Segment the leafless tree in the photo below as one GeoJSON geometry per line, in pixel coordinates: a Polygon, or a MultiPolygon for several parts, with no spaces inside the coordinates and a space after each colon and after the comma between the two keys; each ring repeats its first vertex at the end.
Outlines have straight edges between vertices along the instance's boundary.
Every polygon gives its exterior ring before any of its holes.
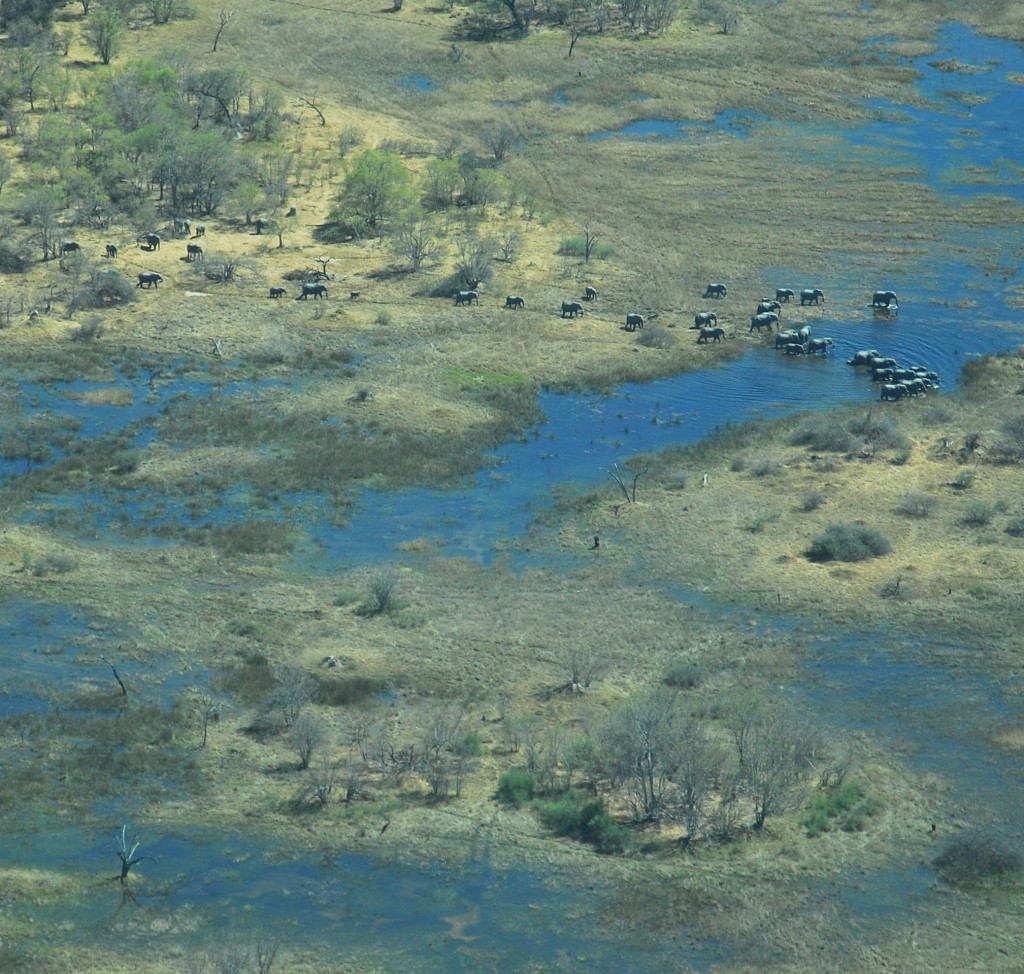
{"type": "Polygon", "coordinates": [[[327,742],[327,730],[322,720],[312,713],[302,711],[295,719],[290,728],[289,737],[292,748],[300,759],[300,770],[308,770],[313,755],[327,742]]]}
{"type": "Polygon", "coordinates": [[[607,671],[609,663],[605,654],[590,646],[569,645],[562,648],[557,657],[557,662],[561,671],[568,676],[568,688],[575,690],[589,687],[607,671]]]}
{"type": "Polygon", "coordinates": [[[501,231],[497,239],[498,248],[502,260],[506,263],[513,263],[516,259],[522,246],[523,237],[520,231],[514,227],[507,225],[501,231]]]}
{"type": "Polygon", "coordinates": [[[118,879],[121,884],[126,883],[131,869],[140,862],[153,857],[137,855],[140,843],[135,835],[128,836],[126,823],[118,835],[115,850],[117,855],[121,862],[121,867],[118,879]]]}
{"type": "Polygon", "coordinates": [[[627,474],[620,470],[616,463],[608,472],[616,482],[622,491],[626,499],[627,503],[635,503],[636,499],[637,489],[639,480],[647,473],[649,468],[646,466],[641,470],[633,475],[631,483],[627,483],[627,474]]]}
{"type": "Polygon", "coordinates": [[[680,724],[678,735],[679,751],[677,764],[673,778],[678,794],[677,799],[681,816],[687,829],[688,841],[697,838],[704,828],[707,812],[714,793],[720,783],[726,759],[723,749],[713,740],[705,725],[691,717],[680,724]]]}
{"type": "Polygon", "coordinates": [[[218,24],[213,41],[211,50],[213,53],[217,52],[219,42],[224,32],[228,25],[235,17],[235,10],[226,11],[222,9],[218,15],[218,24]]]}
{"type": "Polygon", "coordinates": [[[289,728],[295,723],[303,709],[311,702],[318,686],[316,679],[299,667],[289,665],[280,668],[275,674],[276,686],[267,699],[267,708],[279,712],[285,727],[289,728]]]}
{"type": "Polygon", "coordinates": [[[761,829],[769,816],[797,807],[803,799],[804,785],[815,755],[820,750],[820,736],[810,723],[782,701],[772,702],[759,700],[743,700],[736,709],[732,731],[738,758],[739,790],[754,802],[754,829],[761,829]]]}
{"type": "Polygon", "coordinates": [[[398,229],[393,239],[392,247],[396,254],[406,259],[409,270],[413,273],[418,273],[424,264],[435,261],[439,254],[439,245],[436,233],[431,225],[424,220],[405,224],[398,229]]]}
{"type": "Polygon", "coordinates": [[[681,715],[677,695],[666,689],[658,689],[648,694],[628,700],[599,728],[596,737],[595,756],[604,774],[622,791],[636,821],[652,821],[660,817],[664,811],[667,793],[678,772],[680,756],[679,729],[681,715]]]}

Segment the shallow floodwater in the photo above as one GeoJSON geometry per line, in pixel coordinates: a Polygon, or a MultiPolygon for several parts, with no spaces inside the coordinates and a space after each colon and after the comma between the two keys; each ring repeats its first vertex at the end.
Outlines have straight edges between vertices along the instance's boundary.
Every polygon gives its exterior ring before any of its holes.
{"type": "MultiPolygon", "coordinates": [[[[522,441],[503,446],[464,490],[365,494],[347,528],[335,528],[310,498],[306,526],[318,546],[314,563],[330,569],[412,556],[397,553],[403,541],[433,539],[433,553],[467,556],[485,564],[499,556],[530,563],[521,541],[558,484],[609,482],[608,468],[640,452],[695,440],[728,423],[852,401],[874,408],[922,408],[920,401],[881,406],[868,379],[843,361],[859,348],[874,348],[907,364],[922,364],[940,373],[947,389],[970,357],[1017,347],[1019,314],[1005,303],[1005,288],[1020,283],[1016,269],[997,285],[969,260],[917,282],[873,282],[864,289],[893,286],[903,303],[898,319],[876,319],[867,308],[823,308],[810,313],[815,335],[835,338],[835,353],[826,359],[787,358],[766,345],[725,366],[645,385],[623,387],[610,396],[544,394],[541,405],[547,420],[522,441]],[[969,310],[954,306],[964,296],[976,302],[969,310]]],[[[726,957],[720,945],[680,948],[672,937],[636,939],[605,914],[602,892],[576,889],[572,882],[490,867],[483,844],[466,869],[440,864],[427,868],[348,855],[313,865],[266,846],[230,844],[199,835],[152,835],[139,914],[119,927],[136,946],[158,944],[201,914],[214,919],[206,934],[244,918],[254,926],[277,926],[296,942],[351,944],[369,952],[381,945],[381,970],[703,970],[726,957]]],[[[1020,821],[1024,788],[1019,768],[984,745],[990,727],[1021,718],[1019,703],[985,681],[934,665],[924,647],[888,644],[882,634],[812,640],[806,692],[820,708],[848,724],[901,740],[909,758],[949,779],[960,794],[980,796],[983,812],[997,822],[1020,821]]],[[[845,134],[852,145],[885,146],[942,193],[995,193],[1020,199],[1020,87],[1008,75],[1024,73],[1020,47],[950,27],[939,36],[941,50],[918,63],[928,110],[877,104],[878,121],[845,134]],[[981,73],[939,71],[926,63],[951,58],[987,68],[981,73]],[[967,175],[974,165],[987,171],[984,184],[967,175]]],[[[33,708],[32,682],[42,678],[80,679],[75,645],[85,638],[86,622],[58,609],[46,613],[11,604],[0,627],[21,649],[5,653],[4,681],[20,673],[25,686],[0,700],[0,714],[33,708]]],[[[893,906],[926,903],[932,874],[915,863],[860,884],[840,884],[827,895],[861,919],[888,915],[893,906]]],[[[55,836],[26,835],[0,846],[0,863],[55,864],[102,874],[114,865],[110,844],[66,830],[55,836]]],[[[108,899],[91,898],[54,923],[54,938],[106,927],[118,916],[120,892],[114,885],[108,899]]],[[[134,407],[106,407],[103,413],[76,408],[93,429],[115,429],[143,418],[134,407]]],[[[775,269],[769,286],[840,288],[863,282],[801,281],[793,269],[775,269]]],[[[99,515],[139,517],[139,498],[95,498],[99,515]]],[[[86,389],[57,386],[37,392],[54,411],[86,389]]],[[[217,515],[228,518],[245,512],[243,491],[217,515]]],[[[686,321],[675,332],[686,341],[686,321]]]]}

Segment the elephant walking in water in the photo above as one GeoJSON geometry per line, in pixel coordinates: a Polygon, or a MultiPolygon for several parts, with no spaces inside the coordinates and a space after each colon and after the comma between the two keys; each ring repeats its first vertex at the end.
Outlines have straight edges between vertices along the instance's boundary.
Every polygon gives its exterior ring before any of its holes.
{"type": "Polygon", "coordinates": [[[871,304],[873,308],[883,307],[888,308],[899,303],[896,293],[892,291],[875,291],[872,300],[871,304]]]}

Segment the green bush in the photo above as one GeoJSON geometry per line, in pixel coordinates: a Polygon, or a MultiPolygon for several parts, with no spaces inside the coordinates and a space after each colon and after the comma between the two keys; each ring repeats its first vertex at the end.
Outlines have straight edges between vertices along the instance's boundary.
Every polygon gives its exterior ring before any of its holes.
{"type": "MultiPolygon", "coordinates": [[[[557,253],[561,256],[579,257],[586,258],[587,254],[587,240],[585,236],[574,236],[561,239],[557,253]]],[[[614,254],[614,249],[609,243],[591,242],[590,258],[597,259],[610,259],[614,254]]]]}
{"type": "Polygon", "coordinates": [[[800,505],[801,511],[808,512],[816,510],[824,503],[826,498],[823,492],[816,489],[805,491],[801,497],[800,505]]]}
{"type": "Polygon", "coordinates": [[[629,830],[618,824],[608,813],[602,799],[583,800],[578,794],[570,792],[557,800],[538,803],[536,807],[542,821],[556,835],[575,839],[593,846],[598,851],[605,854],[621,853],[626,849],[630,836],[629,830]]]}
{"type": "Polygon", "coordinates": [[[882,801],[876,796],[867,794],[862,786],[856,781],[847,781],[839,787],[816,793],[810,799],[800,820],[800,824],[806,829],[808,836],[814,837],[837,828],[846,832],[864,831],[869,819],[878,815],[882,809],[882,801]]]}
{"type": "Polygon", "coordinates": [[[502,803],[519,807],[533,799],[539,791],[536,774],[524,768],[514,768],[502,773],[499,779],[497,789],[497,797],[502,803]]]}
{"type": "Polygon", "coordinates": [[[845,562],[861,561],[891,553],[891,545],[881,532],[869,526],[856,524],[829,524],[824,533],[813,540],[806,554],[807,559],[816,562],[840,561],[845,562]]]}
{"type": "Polygon", "coordinates": [[[695,662],[681,661],[671,665],[664,678],[664,683],[669,686],[687,689],[694,689],[699,686],[702,680],[702,672],[695,662]]]}
{"type": "Polygon", "coordinates": [[[915,491],[906,493],[901,497],[897,507],[897,512],[910,517],[925,518],[933,513],[938,504],[938,498],[929,494],[915,491]]]}

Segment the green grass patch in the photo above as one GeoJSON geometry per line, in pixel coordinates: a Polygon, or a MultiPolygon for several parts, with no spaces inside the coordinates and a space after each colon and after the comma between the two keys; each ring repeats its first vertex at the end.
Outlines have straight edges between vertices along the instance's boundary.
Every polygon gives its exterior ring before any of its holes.
{"type": "Polygon", "coordinates": [[[833,523],[828,526],[825,532],[814,539],[805,556],[813,562],[828,562],[833,561],[852,562],[861,561],[891,553],[891,544],[878,529],[866,525],[833,523]]]}
{"type": "Polygon", "coordinates": [[[846,832],[864,831],[870,819],[877,816],[882,810],[882,802],[878,797],[870,794],[857,781],[847,781],[839,787],[816,793],[810,799],[799,821],[811,838],[837,829],[846,832]]]}
{"type": "Polygon", "coordinates": [[[555,800],[539,801],[534,806],[544,825],[558,836],[571,838],[592,846],[599,852],[606,854],[618,854],[626,851],[631,843],[632,835],[628,829],[616,822],[608,812],[602,798],[587,799],[579,793],[570,791],[555,800]]]}

